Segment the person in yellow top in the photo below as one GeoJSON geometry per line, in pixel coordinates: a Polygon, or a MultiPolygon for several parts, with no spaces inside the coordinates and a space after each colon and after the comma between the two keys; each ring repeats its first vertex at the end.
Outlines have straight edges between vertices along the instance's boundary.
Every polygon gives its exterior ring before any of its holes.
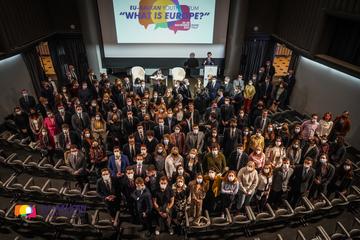
{"type": "Polygon", "coordinates": [[[244,111],[247,113],[249,113],[253,97],[255,96],[256,92],[256,90],[254,86],[253,85],[253,81],[251,80],[250,79],[248,83],[245,87],[244,92],[244,111]]]}
{"type": "Polygon", "coordinates": [[[255,151],[258,147],[262,149],[263,150],[265,145],[264,138],[261,134],[261,129],[257,129],[256,132],[256,134],[252,135],[250,139],[250,143],[249,146],[252,151],[255,151]]]}

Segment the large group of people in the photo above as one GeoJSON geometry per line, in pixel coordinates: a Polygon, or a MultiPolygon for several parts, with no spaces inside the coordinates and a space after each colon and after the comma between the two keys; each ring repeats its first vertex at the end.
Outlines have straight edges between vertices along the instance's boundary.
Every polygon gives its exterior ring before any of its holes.
{"type": "Polygon", "coordinates": [[[349,112],[345,111],[334,119],[329,111],[320,118],[314,113],[310,119],[299,124],[275,123],[271,120],[271,113],[286,106],[295,83],[294,72],[290,70],[289,74],[275,84],[273,67],[269,61],[246,82],[241,74],[234,81],[227,77],[222,81],[210,75],[208,84],[204,87],[200,79],[191,85],[188,79],[174,82],[172,87],[167,86],[159,79],[150,84],[138,79],[135,84],[127,77],[110,81],[107,75],[102,73],[98,80],[90,69],[88,79],[78,79],[75,73],[68,74],[69,84],[57,88],[53,81],[47,81],[42,84],[41,96],[38,102],[24,90],[12,117],[22,139],[38,149],[53,164],[56,158],[64,158],[65,163],[78,180],[79,187],[84,184],[91,168],[95,169],[98,178],[97,191],[106,204],[110,215],[114,218],[122,203],[137,222],[143,225],[148,235],[155,230],[156,235],[166,230],[171,234],[179,230],[185,221],[185,211],[189,211],[193,224],[199,224],[205,209],[211,214],[224,215],[226,209],[241,213],[246,205],[251,205],[258,211],[262,211],[268,202],[275,208],[280,207],[283,199],[287,199],[293,206],[297,205],[302,196],[307,196],[315,202],[321,194],[348,193],[353,177],[351,161],[345,158],[346,150],[344,139],[350,128],[349,112]]]}

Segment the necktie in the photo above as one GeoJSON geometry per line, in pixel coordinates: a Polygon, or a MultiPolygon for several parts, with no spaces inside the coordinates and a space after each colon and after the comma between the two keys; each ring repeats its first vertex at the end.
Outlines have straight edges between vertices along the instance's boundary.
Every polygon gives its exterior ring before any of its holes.
{"type": "Polygon", "coordinates": [[[264,130],[265,124],[265,120],[267,119],[262,119],[261,129],[264,130]]]}
{"type": "Polygon", "coordinates": [[[140,133],[140,138],[143,143],[144,136],[143,133],[140,133]]]}
{"type": "Polygon", "coordinates": [[[163,133],[163,127],[164,126],[160,125],[160,134],[162,137],[163,133]]]}
{"type": "Polygon", "coordinates": [[[240,168],[240,161],[242,154],[241,152],[239,155],[238,153],[237,161],[237,165],[236,170],[239,170],[240,168]]]}
{"type": "Polygon", "coordinates": [[[25,101],[27,104],[28,100],[28,96],[25,96],[25,101]]]}
{"type": "Polygon", "coordinates": [[[81,128],[84,128],[85,127],[84,122],[82,116],[82,114],[79,114],[79,116],[81,123],[81,128]]]}
{"type": "Polygon", "coordinates": [[[106,186],[109,192],[111,192],[111,186],[109,181],[106,181],[106,186]]]}
{"type": "Polygon", "coordinates": [[[141,165],[137,165],[137,175],[141,175],[141,165]]]}
{"type": "Polygon", "coordinates": [[[169,117],[168,121],[168,125],[171,132],[171,119],[169,117]]]}
{"type": "Polygon", "coordinates": [[[131,160],[134,156],[134,150],[133,146],[130,146],[130,150],[131,160]]]}
{"type": "Polygon", "coordinates": [[[133,126],[133,119],[131,117],[129,120],[131,126],[133,126]]]}
{"type": "Polygon", "coordinates": [[[117,168],[118,172],[121,172],[121,159],[116,159],[115,161],[117,168]]]}

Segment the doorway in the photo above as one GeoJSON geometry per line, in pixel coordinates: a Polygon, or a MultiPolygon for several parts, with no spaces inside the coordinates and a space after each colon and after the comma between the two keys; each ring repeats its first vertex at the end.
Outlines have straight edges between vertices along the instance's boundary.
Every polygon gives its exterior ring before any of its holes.
{"type": "Polygon", "coordinates": [[[273,64],[275,68],[275,77],[281,77],[287,75],[288,70],[290,63],[290,62],[292,55],[292,50],[291,50],[284,45],[285,44],[276,43],[275,48],[275,54],[273,64]]]}

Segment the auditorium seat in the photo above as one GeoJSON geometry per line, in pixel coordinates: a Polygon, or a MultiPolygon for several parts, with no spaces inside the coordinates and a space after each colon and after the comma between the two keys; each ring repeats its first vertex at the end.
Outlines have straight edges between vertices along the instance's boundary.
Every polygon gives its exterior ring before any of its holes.
{"type": "Polygon", "coordinates": [[[345,195],[341,193],[338,193],[339,196],[337,197],[332,198],[331,201],[332,206],[336,207],[339,206],[345,206],[349,204],[349,201],[345,195]]]}
{"type": "Polygon", "coordinates": [[[319,199],[314,204],[313,202],[314,210],[315,211],[319,211],[319,210],[323,211],[327,211],[331,209],[333,207],[331,203],[327,197],[322,193],[321,192],[319,199]]]}
{"type": "Polygon", "coordinates": [[[98,194],[96,191],[96,186],[92,184],[88,183],[86,183],[82,192],[82,196],[85,201],[96,202],[102,201],[102,199],[98,194]]]}
{"type": "Polygon", "coordinates": [[[341,222],[337,221],[336,224],[335,231],[330,235],[331,239],[332,240],[341,240],[350,239],[350,235],[348,231],[346,229],[341,222]]]}
{"type": "Polygon", "coordinates": [[[74,211],[69,217],[68,214],[62,214],[62,212],[56,207],[54,207],[51,211],[48,220],[49,224],[58,230],[70,229],[74,226],[71,224],[71,220],[74,216],[75,209],[74,211]],[[66,215],[68,216],[65,216],[66,215]]]}
{"type": "Polygon", "coordinates": [[[60,196],[63,190],[63,187],[60,188],[56,186],[54,186],[53,181],[55,180],[48,179],[43,186],[41,190],[42,193],[47,196],[60,196]]]}
{"type": "MultiPolygon", "coordinates": [[[[38,167],[38,169],[44,172],[56,171],[55,170],[55,166],[48,161],[47,157],[44,157],[39,163],[37,167],[38,167]]],[[[59,161],[61,161],[60,159],[59,161]]]]}
{"type": "Polygon", "coordinates": [[[360,220],[356,217],[354,217],[353,222],[351,226],[351,228],[349,232],[349,233],[351,237],[351,238],[356,239],[360,239],[360,220]]]}
{"type": "Polygon", "coordinates": [[[23,190],[24,190],[25,193],[32,195],[41,195],[42,193],[42,189],[44,185],[44,179],[39,178],[31,177],[24,186],[23,190]]]}
{"type": "Polygon", "coordinates": [[[225,217],[212,217],[211,220],[211,226],[219,227],[223,227],[228,225],[232,223],[232,219],[228,208],[226,208],[225,211],[225,217]]]}
{"type": "Polygon", "coordinates": [[[302,231],[301,230],[297,230],[297,235],[295,240],[307,240],[302,231]]]}
{"type": "Polygon", "coordinates": [[[311,203],[306,197],[302,197],[301,200],[301,205],[294,208],[294,211],[296,215],[301,215],[308,214],[312,212],[313,212],[313,208],[314,208],[311,203]]]}
{"type": "Polygon", "coordinates": [[[99,210],[96,210],[92,219],[92,224],[96,229],[101,230],[113,230],[117,232],[120,230],[120,220],[119,222],[120,215],[120,211],[117,211],[113,223],[109,214],[98,209],[99,210]]]}
{"type": "Polygon", "coordinates": [[[22,193],[23,191],[23,189],[29,179],[29,177],[25,177],[18,175],[16,175],[10,179],[5,188],[6,188],[7,191],[10,191],[16,193],[22,193]]]}
{"type": "Polygon", "coordinates": [[[71,223],[75,232],[76,231],[83,233],[88,232],[88,231],[93,232],[95,228],[94,227],[91,223],[91,218],[92,216],[90,212],[81,213],[77,210],[75,210],[74,213],[72,220],[71,218],[71,223]]]}
{"type": "Polygon", "coordinates": [[[139,66],[135,66],[131,68],[131,73],[133,84],[138,77],[141,80],[145,80],[145,71],[143,67],[139,66]]]}
{"type": "Polygon", "coordinates": [[[30,156],[30,157],[26,159],[23,163],[23,166],[26,170],[31,171],[37,171],[38,169],[38,165],[43,159],[44,158],[35,159],[34,157],[30,156]]]}
{"type": "Polygon", "coordinates": [[[253,221],[255,220],[252,214],[252,211],[250,206],[245,206],[245,212],[247,213],[243,214],[241,213],[233,217],[233,221],[235,224],[244,225],[249,224],[253,221]]]}
{"type": "Polygon", "coordinates": [[[270,221],[274,219],[276,215],[275,214],[273,210],[270,205],[270,204],[267,203],[265,207],[266,209],[266,211],[258,213],[259,214],[253,215],[255,216],[255,220],[258,222],[265,221],[270,221]]]}
{"type": "Polygon", "coordinates": [[[19,216],[15,216],[15,207],[17,204],[15,201],[8,209],[6,213],[5,214],[5,220],[11,223],[11,224],[15,224],[17,225],[21,224],[22,220],[22,218],[21,218],[19,214],[19,216]]]}
{"type": "Polygon", "coordinates": [[[54,167],[54,171],[58,174],[60,174],[62,176],[67,176],[72,175],[70,174],[74,171],[71,168],[66,165],[65,164],[64,159],[60,159],[56,164],[54,167]]]}
{"type": "Polygon", "coordinates": [[[68,200],[77,200],[81,199],[82,195],[82,189],[80,189],[77,185],[76,187],[76,182],[68,181],[64,188],[63,187],[62,195],[68,200]]]}
{"type": "Polygon", "coordinates": [[[350,189],[350,191],[348,195],[346,195],[346,199],[347,198],[349,202],[360,202],[360,189],[358,187],[354,186],[353,185],[350,189]]]}
{"type": "Polygon", "coordinates": [[[194,220],[192,216],[191,218],[189,215],[189,210],[188,208],[185,212],[185,224],[186,228],[185,231],[188,231],[204,229],[210,226],[211,224],[211,222],[209,214],[207,210],[204,211],[204,216],[201,216],[196,222],[192,221],[194,220]]]}
{"type": "Polygon", "coordinates": [[[275,209],[275,214],[277,218],[289,218],[293,216],[294,216],[295,213],[293,208],[291,206],[287,200],[283,200],[284,206],[285,206],[284,208],[280,208],[276,210],[275,209]]]}
{"type": "Polygon", "coordinates": [[[30,158],[31,158],[31,155],[29,155],[24,159],[19,159],[19,155],[17,154],[8,159],[7,164],[12,167],[18,169],[22,169],[24,165],[22,164],[26,161],[30,158]]]}
{"type": "Polygon", "coordinates": [[[171,72],[172,72],[172,75],[173,81],[183,81],[185,79],[186,73],[184,69],[180,67],[176,67],[174,68],[173,68],[171,72]]]}

